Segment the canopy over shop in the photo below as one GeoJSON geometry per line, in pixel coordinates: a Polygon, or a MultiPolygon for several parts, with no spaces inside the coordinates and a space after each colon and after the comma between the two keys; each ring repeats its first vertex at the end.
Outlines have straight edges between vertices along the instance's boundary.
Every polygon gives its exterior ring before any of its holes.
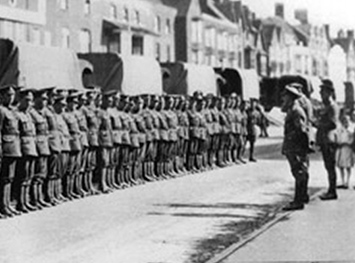
{"type": "Polygon", "coordinates": [[[72,88],[81,89],[83,88],[82,82],[80,76],[80,69],[79,62],[76,55],[71,50],[62,48],[37,46],[26,43],[14,43],[13,41],[6,39],[0,39],[0,85],[5,85],[12,84],[37,89],[49,87],[58,87],[66,89],[72,88]]]}
{"type": "Polygon", "coordinates": [[[217,96],[218,92],[216,78],[215,73],[212,67],[202,65],[198,65],[181,62],[174,63],[162,63],[163,89],[165,93],[169,94],[192,95],[196,91],[202,91],[204,94],[211,93],[217,96]]]}
{"type": "Polygon", "coordinates": [[[215,72],[221,75],[225,79],[224,83],[220,82],[219,89],[221,95],[228,95],[232,93],[235,93],[241,96],[245,101],[252,98],[259,99],[260,95],[260,86],[257,74],[254,70],[249,70],[229,68],[215,68],[215,72]]]}
{"type": "Polygon", "coordinates": [[[86,53],[84,54],[78,54],[78,57],[87,61],[93,65],[94,69],[92,79],[91,77],[92,84],[100,86],[104,90],[115,90],[130,95],[136,95],[148,93],[155,94],[162,94],[162,85],[161,70],[158,62],[152,58],[137,56],[120,57],[117,53],[86,53]]]}

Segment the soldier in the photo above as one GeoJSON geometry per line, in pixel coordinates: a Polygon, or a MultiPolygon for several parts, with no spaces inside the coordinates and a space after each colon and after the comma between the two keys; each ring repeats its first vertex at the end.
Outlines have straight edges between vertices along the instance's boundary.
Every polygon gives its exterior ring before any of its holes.
{"type": "Polygon", "coordinates": [[[80,132],[80,136],[81,150],[79,154],[79,162],[80,160],[78,176],[76,176],[75,187],[75,193],[82,197],[89,195],[88,176],[88,154],[89,150],[88,129],[88,124],[85,112],[86,108],[87,101],[86,92],[82,91],[77,94],[78,98],[78,102],[77,107],[74,111],[74,114],[77,120],[79,127],[80,132]]]}
{"type": "Polygon", "coordinates": [[[130,158],[131,139],[130,135],[132,118],[130,117],[129,112],[131,107],[130,100],[129,96],[121,94],[120,99],[116,101],[116,107],[120,112],[120,116],[122,124],[122,144],[120,154],[120,168],[119,168],[122,172],[120,181],[123,187],[127,187],[133,185],[133,183],[131,180],[132,168],[130,158]]]}
{"type": "Polygon", "coordinates": [[[178,164],[178,171],[181,173],[185,173],[187,172],[186,167],[186,157],[188,149],[189,131],[189,118],[187,112],[188,105],[188,101],[186,100],[185,96],[180,96],[180,97],[177,108],[178,122],[178,133],[179,137],[178,141],[177,154],[179,159],[178,164]]]}
{"type": "Polygon", "coordinates": [[[211,159],[210,161],[212,164],[213,169],[217,163],[216,161],[219,148],[221,133],[221,127],[219,121],[219,112],[217,108],[217,104],[218,98],[219,97],[213,96],[210,108],[212,120],[212,126],[213,132],[211,144],[211,153],[210,157],[211,159]]]}
{"type": "Polygon", "coordinates": [[[108,179],[110,166],[112,159],[113,138],[112,137],[112,125],[110,117],[108,110],[112,105],[113,101],[113,95],[117,92],[115,91],[112,90],[103,92],[102,102],[101,107],[98,111],[97,114],[99,121],[99,133],[98,138],[99,144],[98,161],[99,189],[102,193],[108,193],[112,191],[108,185],[108,179]]]}
{"type": "Polygon", "coordinates": [[[240,109],[241,103],[241,97],[235,94],[235,103],[233,111],[235,120],[235,126],[236,134],[235,132],[236,148],[235,146],[234,151],[235,161],[238,162],[245,163],[241,155],[241,151],[240,151],[243,138],[242,139],[243,133],[243,123],[242,125],[243,119],[243,114],[240,109]]]}
{"type": "Polygon", "coordinates": [[[158,177],[162,179],[166,179],[168,178],[167,171],[167,164],[166,166],[168,155],[167,157],[168,152],[169,136],[168,137],[169,126],[166,117],[164,113],[166,107],[165,104],[165,99],[162,95],[159,99],[159,104],[157,108],[157,114],[159,118],[159,138],[158,147],[157,162],[156,160],[157,166],[157,173],[158,177]]]}
{"type": "Polygon", "coordinates": [[[246,101],[242,101],[240,105],[240,110],[241,116],[240,114],[241,120],[241,128],[240,143],[237,152],[238,159],[243,163],[246,163],[243,157],[245,151],[247,139],[247,133],[248,135],[247,128],[247,119],[248,119],[247,115],[246,110],[248,106],[246,101]]]}
{"type": "Polygon", "coordinates": [[[80,154],[82,151],[82,144],[81,139],[82,135],[77,117],[76,109],[78,105],[78,93],[74,92],[67,97],[67,109],[63,116],[65,121],[67,125],[70,136],[69,138],[70,150],[69,155],[68,168],[65,175],[65,196],[70,199],[82,197],[81,196],[82,193],[78,190],[81,186],[80,182],[81,178],[80,174],[81,164],[80,154]]]}
{"type": "Polygon", "coordinates": [[[97,194],[99,193],[95,188],[93,184],[94,176],[94,172],[97,167],[97,155],[99,147],[98,132],[99,134],[99,120],[97,114],[98,109],[96,105],[100,101],[99,99],[100,95],[98,90],[94,87],[89,87],[86,93],[86,97],[87,101],[85,106],[81,106],[80,109],[86,117],[88,132],[88,143],[89,145],[87,155],[87,163],[85,172],[86,174],[84,177],[85,181],[86,189],[90,194],[97,194]]]}
{"type": "Polygon", "coordinates": [[[213,161],[212,140],[215,133],[211,108],[212,103],[213,99],[213,94],[207,94],[205,98],[205,102],[206,104],[205,108],[202,112],[204,118],[206,122],[206,126],[207,134],[206,139],[204,143],[204,149],[203,153],[204,157],[203,158],[204,166],[209,168],[210,170],[213,166],[213,161]]]}
{"type": "Polygon", "coordinates": [[[337,125],[339,121],[339,111],[337,105],[335,101],[335,89],[332,82],[326,79],[322,81],[320,93],[324,107],[320,113],[319,119],[317,127],[316,141],[319,146],[322,153],[324,164],[328,174],[328,180],[329,186],[327,192],[320,196],[321,200],[332,200],[337,199],[336,186],[336,172],[335,165],[336,161],[335,155],[337,146],[335,141],[331,141],[330,134],[332,130],[336,129],[337,125]]]}
{"type": "Polygon", "coordinates": [[[282,111],[287,113],[284,126],[284,140],[282,148],[282,152],[286,157],[290,165],[292,173],[295,179],[295,191],[294,200],[287,205],[283,210],[298,210],[304,208],[304,203],[307,203],[309,199],[307,191],[308,189],[308,182],[309,176],[308,172],[309,164],[308,150],[307,133],[307,115],[297,101],[297,99],[301,97],[301,93],[296,88],[291,85],[285,86],[285,92],[283,96],[282,111]]]}
{"type": "Polygon", "coordinates": [[[227,146],[228,144],[227,151],[227,156],[228,162],[233,163],[231,162],[236,162],[236,151],[235,151],[237,147],[236,134],[237,133],[236,126],[236,120],[235,116],[234,109],[236,102],[235,100],[236,94],[230,94],[232,95],[227,98],[227,105],[225,112],[228,122],[230,126],[230,132],[228,137],[228,141],[227,146]]]}
{"type": "Polygon", "coordinates": [[[201,146],[201,140],[203,136],[203,131],[201,128],[201,123],[202,119],[201,112],[203,104],[201,102],[203,99],[202,92],[197,91],[193,95],[192,100],[191,107],[189,111],[190,141],[189,153],[188,162],[188,170],[193,172],[197,172],[201,168],[202,164],[202,158],[200,144],[201,146]]]}
{"type": "Polygon", "coordinates": [[[42,208],[37,202],[32,202],[30,193],[35,192],[37,187],[36,182],[33,182],[35,171],[35,163],[38,156],[36,145],[36,129],[30,113],[33,105],[33,92],[29,89],[21,89],[19,95],[20,100],[17,113],[19,121],[19,126],[21,142],[21,146],[22,156],[17,164],[17,171],[15,179],[18,183],[18,187],[17,205],[16,209],[19,211],[27,213],[27,212],[42,208]],[[31,202],[38,206],[32,206],[31,202]]]}
{"type": "Polygon", "coordinates": [[[147,130],[146,133],[146,154],[144,158],[143,168],[144,174],[143,173],[144,180],[149,181],[155,180],[153,176],[154,172],[154,168],[152,165],[153,160],[154,156],[154,128],[155,128],[153,123],[154,119],[152,111],[150,107],[152,103],[152,98],[150,95],[146,94],[141,97],[144,99],[144,105],[141,114],[145,123],[145,126],[147,130]]]}
{"type": "Polygon", "coordinates": [[[151,103],[149,107],[152,118],[152,122],[153,126],[152,131],[153,138],[152,145],[152,154],[149,166],[150,166],[151,174],[153,179],[159,179],[157,172],[158,158],[158,148],[160,141],[160,130],[161,126],[160,119],[160,113],[157,112],[157,108],[159,107],[159,96],[157,95],[152,95],[151,98],[151,103]]]}
{"type": "Polygon", "coordinates": [[[11,85],[0,87],[1,104],[0,111],[1,143],[1,168],[0,192],[1,196],[0,205],[0,217],[12,216],[20,214],[11,205],[11,194],[15,173],[16,165],[22,155],[20,142],[19,121],[12,105],[14,101],[16,87],[11,85]]]}
{"type": "Polygon", "coordinates": [[[43,105],[44,103],[42,111],[39,106],[40,103],[36,103],[35,106],[38,112],[43,115],[46,120],[48,124],[49,134],[48,140],[50,152],[48,159],[48,165],[47,188],[47,194],[45,197],[45,201],[53,205],[58,204],[66,199],[62,196],[61,183],[61,165],[62,155],[61,157],[62,146],[61,135],[58,123],[57,122],[55,112],[53,105],[55,104],[54,95],[54,87],[48,89],[43,90],[46,94],[48,98],[48,102],[42,99],[43,105]]]}
{"type": "Polygon", "coordinates": [[[227,117],[225,113],[226,105],[226,100],[224,97],[220,97],[217,106],[219,114],[219,121],[221,132],[219,143],[219,150],[217,156],[217,164],[219,167],[223,167],[227,165],[227,154],[226,149],[229,137],[230,129],[230,124],[227,117]]]}
{"type": "Polygon", "coordinates": [[[60,146],[59,165],[60,169],[58,175],[55,185],[55,199],[59,201],[59,202],[66,201],[70,198],[69,193],[65,191],[66,197],[63,197],[63,186],[65,186],[66,181],[64,180],[67,175],[70,155],[71,150],[70,143],[71,136],[66,122],[64,118],[64,115],[67,104],[66,97],[59,95],[54,97],[53,111],[54,109],[54,122],[57,125],[60,142],[60,146]]]}
{"type": "Polygon", "coordinates": [[[257,124],[260,118],[260,116],[257,110],[256,109],[256,102],[253,98],[250,101],[250,106],[247,110],[247,130],[248,134],[247,135],[247,142],[248,140],[250,145],[249,152],[249,161],[252,162],[256,162],[256,160],[254,157],[254,148],[257,137],[257,124]]]}
{"type": "Polygon", "coordinates": [[[49,127],[48,122],[46,118],[44,110],[48,103],[47,89],[43,89],[35,91],[34,96],[34,107],[31,109],[30,113],[36,129],[36,144],[37,148],[38,156],[35,163],[35,175],[33,181],[33,193],[32,193],[34,204],[37,208],[39,206],[46,207],[50,206],[53,201],[53,192],[51,182],[49,178],[48,159],[50,155],[49,138],[49,127]],[[49,203],[44,200],[46,199],[49,203]]]}
{"type": "Polygon", "coordinates": [[[120,94],[116,92],[116,96],[113,97],[113,101],[112,105],[108,110],[111,119],[112,129],[113,146],[112,153],[112,159],[108,175],[108,183],[110,188],[118,189],[122,186],[119,185],[119,179],[117,176],[120,171],[118,171],[120,159],[120,150],[122,143],[122,132],[123,128],[122,121],[120,116],[120,112],[118,110],[116,106],[120,99],[120,94]]]}

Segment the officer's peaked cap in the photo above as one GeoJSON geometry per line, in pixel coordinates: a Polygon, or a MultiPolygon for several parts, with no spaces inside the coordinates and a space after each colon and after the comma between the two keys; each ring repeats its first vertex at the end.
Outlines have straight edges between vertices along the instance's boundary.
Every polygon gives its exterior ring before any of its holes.
{"type": "Polygon", "coordinates": [[[290,94],[296,97],[301,97],[302,93],[295,87],[291,85],[287,85],[285,88],[285,94],[290,94]]]}
{"type": "Polygon", "coordinates": [[[330,79],[324,79],[323,81],[322,79],[322,84],[320,86],[321,89],[329,90],[331,91],[335,91],[335,89],[333,83],[330,79]]]}

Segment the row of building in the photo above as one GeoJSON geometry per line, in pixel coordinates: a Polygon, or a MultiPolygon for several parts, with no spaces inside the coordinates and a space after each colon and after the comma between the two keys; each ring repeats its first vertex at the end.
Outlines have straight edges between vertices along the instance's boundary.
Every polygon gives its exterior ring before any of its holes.
{"type": "Polygon", "coordinates": [[[291,25],[284,16],[284,4],[276,4],[274,16],[262,20],[241,1],[225,0],[61,0],[0,0],[0,38],[7,38],[17,41],[29,42],[37,45],[66,47],[79,53],[96,52],[116,52],[122,55],[137,55],[154,57],[161,62],[181,61],[218,67],[229,67],[247,69],[255,69],[260,77],[277,77],[287,74],[298,74],[322,77],[342,76],[343,80],[355,82],[355,66],[354,35],[352,31],[340,32],[336,38],[331,38],[328,25],[313,25],[309,23],[307,10],[301,9],[295,11],[295,18],[300,22],[296,25],[291,25]]]}

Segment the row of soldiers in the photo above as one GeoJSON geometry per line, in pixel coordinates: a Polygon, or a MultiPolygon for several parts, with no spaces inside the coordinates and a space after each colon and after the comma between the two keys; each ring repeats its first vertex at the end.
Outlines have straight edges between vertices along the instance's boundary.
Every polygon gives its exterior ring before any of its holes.
{"type": "Polygon", "coordinates": [[[203,96],[202,92],[196,92],[190,97],[186,96],[154,95],[129,96],[111,90],[105,91],[92,87],[82,90],[72,90],[56,88],[32,89],[8,85],[0,88],[1,167],[0,184],[0,217],[9,217],[59,204],[66,201],[91,195],[110,192],[137,184],[174,177],[187,172],[195,172],[213,168],[217,165],[222,167],[232,163],[245,163],[242,157],[246,141],[251,141],[250,161],[256,161],[253,157],[253,147],[256,137],[255,127],[258,115],[253,101],[246,111],[246,106],[236,94],[226,97],[217,97],[210,94],[203,96]]]}

